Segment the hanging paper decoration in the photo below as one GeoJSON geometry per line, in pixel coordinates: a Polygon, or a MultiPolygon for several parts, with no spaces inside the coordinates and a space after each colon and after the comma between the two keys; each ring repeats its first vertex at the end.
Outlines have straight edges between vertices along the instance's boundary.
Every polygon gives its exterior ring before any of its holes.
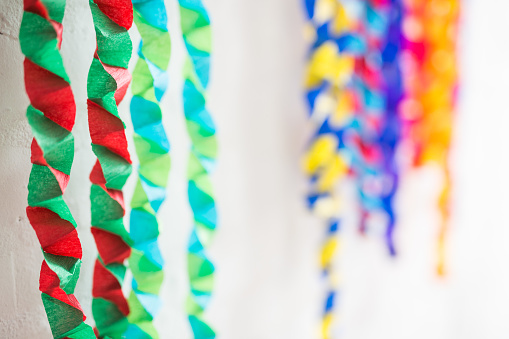
{"type": "Polygon", "coordinates": [[[453,118],[457,87],[456,46],[457,29],[460,6],[460,0],[413,0],[405,2],[405,14],[403,26],[405,54],[403,60],[403,66],[405,73],[405,97],[401,104],[400,110],[404,125],[404,131],[405,139],[412,145],[414,164],[418,166],[429,163],[436,163],[441,167],[444,174],[444,181],[443,188],[439,201],[439,206],[442,216],[442,223],[438,239],[438,274],[444,274],[444,244],[449,214],[449,200],[451,181],[448,166],[448,157],[452,134],[453,118]]]}
{"type": "Polygon", "coordinates": [[[41,267],[40,284],[41,297],[46,311],[52,333],[54,338],[95,338],[92,328],[84,323],[85,316],[74,292],[81,268],[82,250],[76,229],[77,225],[68,207],[62,197],[68,183],[74,156],[74,138],[71,132],[75,121],[76,108],[68,77],[65,70],[60,50],[63,28],[62,23],[66,0],[52,1],[25,0],[23,17],[19,36],[22,53],[26,56],[24,63],[25,85],[30,104],[27,110],[27,117],[34,137],[31,147],[31,157],[32,167],[28,187],[28,199],[27,216],[38,238],[44,254],[44,260],[41,267]]]}
{"type": "Polygon", "coordinates": [[[209,17],[205,8],[200,0],[179,0],[182,32],[188,56],[184,71],[184,111],[188,132],[192,143],[188,167],[188,192],[190,205],[194,218],[194,223],[188,247],[188,270],[191,292],[188,298],[186,308],[194,337],[198,339],[215,338],[215,333],[204,320],[204,312],[209,302],[213,287],[213,279],[214,267],[207,255],[205,250],[209,245],[217,225],[217,217],[210,174],[214,166],[217,150],[217,144],[215,134],[215,126],[206,107],[206,91],[209,80],[211,41],[211,33],[209,17]]]}
{"type": "Polygon", "coordinates": [[[138,178],[131,202],[130,227],[130,234],[132,241],[131,255],[129,259],[129,267],[133,275],[132,290],[128,300],[130,309],[128,318],[130,325],[125,338],[160,338],[152,322],[161,307],[159,294],[163,279],[163,261],[158,242],[159,228],[157,213],[166,196],[166,187],[170,168],[169,143],[162,122],[162,114],[159,103],[166,90],[168,83],[168,75],[166,71],[170,58],[171,44],[167,26],[166,8],[163,0],[134,1],[134,21],[141,36],[141,40],[138,52],[139,58],[133,73],[132,86],[131,116],[134,129],[134,143],[139,161],[138,178]]]}
{"type": "Polygon", "coordinates": [[[124,263],[131,253],[129,236],[123,224],[123,219],[125,212],[122,189],[131,171],[131,162],[124,130],[125,126],[120,118],[117,106],[124,96],[131,78],[127,69],[131,55],[132,45],[127,30],[132,26],[133,14],[131,0],[89,0],[96,33],[97,47],[89,72],[87,89],[88,97],[89,128],[92,141],[92,149],[97,157],[97,161],[90,175],[91,186],[92,233],[96,243],[99,255],[95,263],[92,294],[93,298],[92,310],[96,324],[96,332],[99,338],[120,338],[128,326],[127,316],[129,312],[129,307],[121,288],[126,270],[124,263]]]}
{"type": "Polygon", "coordinates": [[[333,269],[333,260],[339,241],[337,233],[340,226],[340,201],[337,193],[338,185],[348,175],[349,157],[344,142],[344,134],[352,120],[352,114],[359,105],[358,98],[353,81],[354,68],[356,60],[364,51],[363,44],[356,32],[358,23],[352,12],[355,8],[348,8],[339,0],[306,0],[305,4],[309,22],[308,29],[313,41],[310,52],[306,83],[307,95],[310,112],[310,117],[317,129],[313,136],[305,158],[305,171],[309,177],[311,189],[308,195],[308,204],[312,212],[327,223],[327,231],[326,240],[322,249],[321,264],[324,276],[328,286],[321,331],[322,338],[330,338],[334,311],[334,301],[337,291],[338,279],[333,269]]]}
{"type": "Polygon", "coordinates": [[[352,153],[352,170],[357,184],[360,200],[360,228],[363,233],[373,224],[385,225],[385,238],[391,256],[396,254],[393,238],[395,219],[393,201],[398,185],[399,173],[395,157],[400,137],[401,125],[397,110],[401,95],[401,79],[399,67],[401,7],[399,0],[365,0],[363,4],[363,22],[361,33],[366,45],[364,56],[356,61],[356,79],[361,96],[361,105],[356,113],[355,119],[349,131],[347,143],[352,153]]]}

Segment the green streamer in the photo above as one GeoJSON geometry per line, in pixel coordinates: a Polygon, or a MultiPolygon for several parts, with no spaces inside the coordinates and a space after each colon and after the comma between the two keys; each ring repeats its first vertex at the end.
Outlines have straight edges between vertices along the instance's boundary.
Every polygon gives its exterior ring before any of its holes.
{"type": "Polygon", "coordinates": [[[139,160],[138,177],[131,203],[132,210],[130,216],[130,233],[133,244],[129,265],[133,275],[132,290],[128,300],[131,312],[128,318],[130,325],[126,333],[126,338],[160,338],[153,324],[153,320],[158,313],[161,305],[159,294],[164,277],[163,270],[164,264],[158,243],[159,229],[157,213],[166,196],[166,188],[170,167],[169,144],[162,122],[162,113],[159,104],[168,84],[167,67],[170,59],[171,47],[170,37],[167,28],[167,18],[164,0],[147,0],[142,2],[134,1],[134,20],[142,39],[138,52],[139,58],[133,73],[132,89],[133,95],[130,108],[134,131],[134,143],[139,160]]]}
{"type": "Polygon", "coordinates": [[[190,294],[188,298],[186,308],[190,324],[194,334],[194,338],[200,339],[215,338],[215,332],[204,320],[204,312],[210,300],[213,288],[214,266],[206,254],[206,250],[212,239],[217,223],[217,216],[210,177],[215,161],[217,150],[217,144],[215,134],[215,126],[206,107],[206,90],[209,78],[211,43],[210,21],[206,10],[200,0],[180,0],[181,27],[185,44],[188,54],[188,58],[184,71],[184,112],[186,120],[188,133],[192,143],[188,167],[188,192],[190,205],[194,218],[194,223],[188,247],[188,271],[190,283],[190,294]]]}

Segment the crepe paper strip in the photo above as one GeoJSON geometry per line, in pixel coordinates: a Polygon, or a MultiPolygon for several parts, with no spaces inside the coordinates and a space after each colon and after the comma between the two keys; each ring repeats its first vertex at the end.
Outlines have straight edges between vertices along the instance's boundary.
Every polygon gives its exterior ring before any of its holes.
{"type": "Polygon", "coordinates": [[[129,307],[121,288],[126,270],[124,263],[131,253],[131,242],[123,222],[125,211],[122,188],[131,172],[131,162],[124,130],[125,126],[120,118],[117,106],[124,97],[131,78],[127,69],[132,50],[132,44],[127,31],[131,26],[134,15],[131,0],[89,0],[96,33],[97,47],[89,72],[87,89],[88,99],[89,128],[92,141],[92,147],[97,159],[90,175],[92,185],[90,194],[91,208],[92,231],[98,250],[98,257],[95,264],[92,293],[93,297],[92,310],[96,325],[95,331],[99,338],[121,338],[128,326],[127,316],[129,312],[129,307]]]}
{"type": "Polygon", "coordinates": [[[213,288],[214,267],[211,261],[207,256],[206,250],[212,239],[217,223],[217,216],[210,175],[213,169],[217,152],[217,146],[215,126],[211,116],[206,107],[206,91],[209,80],[209,76],[211,45],[211,33],[209,16],[201,0],[179,0],[182,32],[188,55],[184,71],[184,88],[183,92],[184,110],[187,128],[191,141],[191,147],[188,168],[188,193],[190,206],[194,217],[194,222],[188,246],[188,270],[190,285],[190,293],[187,300],[186,309],[194,337],[198,339],[215,338],[216,334],[210,326],[204,321],[204,311],[209,303],[213,288]]]}
{"type": "Polygon", "coordinates": [[[386,116],[385,123],[380,142],[382,151],[385,156],[383,166],[385,184],[382,193],[382,205],[387,218],[387,224],[385,236],[388,249],[391,254],[395,255],[396,251],[394,243],[394,231],[396,224],[396,218],[394,204],[399,185],[400,170],[397,159],[397,150],[401,140],[402,123],[399,115],[398,108],[403,96],[402,71],[401,72],[400,60],[402,48],[402,32],[401,28],[403,12],[402,5],[402,0],[389,0],[387,6],[389,6],[388,15],[388,25],[386,33],[385,44],[382,50],[382,71],[385,83],[384,90],[384,94],[386,98],[386,116]]]}
{"type": "Polygon", "coordinates": [[[404,7],[405,11],[403,26],[404,42],[404,50],[403,67],[405,71],[405,97],[400,106],[400,113],[404,122],[404,139],[412,145],[414,165],[419,166],[430,163],[436,163],[441,167],[444,174],[444,184],[438,203],[442,216],[442,221],[438,239],[438,262],[437,269],[439,274],[444,274],[445,264],[445,238],[449,216],[449,199],[451,187],[451,180],[448,167],[448,158],[452,135],[458,78],[456,62],[456,46],[459,14],[460,10],[460,0],[436,0],[432,1],[418,0],[407,0],[404,7]]]}
{"type": "Polygon", "coordinates": [[[75,222],[68,207],[62,197],[69,180],[74,154],[74,138],[71,132],[75,121],[76,108],[73,95],[60,52],[63,28],[62,23],[66,1],[47,1],[25,0],[23,17],[19,35],[21,50],[26,57],[24,61],[25,85],[30,104],[27,110],[27,118],[34,136],[31,147],[31,157],[32,167],[28,187],[28,206],[26,210],[30,222],[39,240],[44,256],[40,277],[40,292],[52,333],[54,338],[95,338],[92,328],[84,323],[85,316],[78,301],[74,295],[82,261],[82,250],[75,222]]]}
{"type": "Polygon", "coordinates": [[[399,172],[395,157],[400,138],[401,124],[397,110],[401,97],[401,75],[398,64],[401,47],[400,23],[401,19],[401,5],[398,0],[364,0],[362,35],[366,42],[366,51],[356,64],[356,77],[362,97],[362,105],[357,113],[347,141],[352,155],[352,170],[356,179],[360,199],[361,213],[360,231],[365,232],[369,224],[385,225],[385,238],[390,255],[395,255],[396,251],[393,240],[393,233],[395,225],[395,217],[393,201],[398,185],[399,172]]]}
{"type": "Polygon", "coordinates": [[[59,49],[62,41],[62,22],[66,1],[47,2],[26,0],[24,4],[24,13],[20,30],[20,43],[22,51],[26,56],[24,63],[26,91],[31,103],[27,110],[27,117],[34,136],[31,148],[32,153],[31,160],[33,167],[30,175],[27,214],[42,247],[44,258],[41,269],[40,282],[43,302],[54,338],[94,338],[93,329],[84,323],[85,317],[79,303],[73,294],[78,280],[81,265],[82,251],[76,228],[77,226],[62,196],[68,184],[74,153],[74,139],[71,131],[74,125],[76,109],[74,99],[59,49]]]}
{"type": "Polygon", "coordinates": [[[157,213],[166,196],[166,187],[170,169],[169,142],[162,123],[162,114],[159,103],[168,85],[167,67],[169,62],[171,50],[170,36],[168,32],[166,8],[163,0],[149,0],[141,1],[133,0],[134,12],[134,21],[141,36],[141,40],[138,51],[139,58],[133,73],[132,84],[133,97],[130,104],[131,116],[134,129],[134,143],[139,160],[138,177],[131,203],[130,226],[130,234],[132,245],[129,267],[133,275],[132,290],[128,300],[130,311],[128,318],[130,324],[125,334],[125,338],[160,338],[153,324],[153,320],[158,313],[162,304],[159,294],[163,280],[163,261],[158,242],[159,228],[157,213]]]}
{"type": "Polygon", "coordinates": [[[326,240],[321,251],[321,265],[322,273],[325,278],[327,285],[327,291],[321,327],[321,338],[328,339],[333,337],[332,333],[332,329],[335,320],[334,313],[335,299],[337,298],[339,281],[338,272],[334,271],[335,256],[339,249],[340,245],[340,237],[338,236],[339,228],[339,220],[332,218],[328,222],[328,227],[326,240]]]}
{"type": "Polygon", "coordinates": [[[310,190],[307,197],[310,210],[327,225],[326,239],[321,250],[321,267],[327,287],[327,292],[322,319],[321,338],[331,338],[331,333],[334,322],[334,305],[339,283],[337,273],[332,269],[339,242],[338,230],[341,216],[338,186],[349,173],[349,156],[344,141],[344,135],[352,122],[353,114],[359,105],[359,96],[356,90],[354,81],[354,68],[356,59],[360,57],[365,49],[364,43],[356,32],[358,21],[354,14],[356,8],[347,8],[341,1],[331,0],[306,0],[305,5],[308,17],[308,34],[312,40],[305,87],[310,113],[310,118],[316,129],[305,156],[304,163],[305,173],[310,177],[310,190]]]}

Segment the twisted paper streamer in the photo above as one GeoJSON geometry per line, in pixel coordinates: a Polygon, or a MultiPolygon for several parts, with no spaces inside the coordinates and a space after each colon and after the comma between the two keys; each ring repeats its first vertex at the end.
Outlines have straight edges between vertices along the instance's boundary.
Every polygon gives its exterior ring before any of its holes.
{"type": "Polygon", "coordinates": [[[96,33],[97,47],[88,76],[88,101],[89,125],[93,151],[97,157],[97,161],[90,175],[91,187],[92,230],[99,254],[94,270],[92,310],[96,324],[96,334],[101,338],[120,338],[127,329],[129,308],[121,289],[126,269],[124,262],[131,253],[129,236],[123,224],[123,219],[125,212],[122,189],[131,171],[131,162],[124,130],[125,126],[119,116],[117,105],[123,99],[130,81],[130,76],[127,69],[131,55],[132,45],[127,30],[131,27],[133,16],[131,0],[89,0],[96,33]]]}
{"type": "Polygon", "coordinates": [[[162,122],[162,114],[159,103],[168,86],[168,76],[166,72],[170,57],[171,47],[170,37],[167,28],[167,18],[164,0],[133,0],[134,10],[134,21],[142,39],[138,51],[139,59],[133,72],[132,87],[131,116],[134,129],[134,143],[139,160],[138,179],[131,202],[130,227],[130,235],[133,242],[129,265],[133,275],[132,290],[129,299],[130,313],[128,319],[130,324],[125,338],[160,338],[152,322],[159,311],[161,304],[159,294],[163,278],[163,259],[158,245],[159,227],[156,215],[166,196],[166,186],[170,168],[169,143],[162,122]]]}
{"type": "Polygon", "coordinates": [[[54,338],[95,338],[92,329],[84,323],[85,316],[77,299],[73,295],[79,275],[82,260],[82,250],[76,229],[77,225],[68,207],[62,197],[68,183],[74,155],[74,139],[71,133],[75,120],[76,108],[68,77],[64,68],[62,57],[59,50],[62,42],[62,22],[66,1],[47,1],[25,0],[23,17],[19,36],[21,48],[26,57],[24,63],[26,91],[31,103],[27,110],[27,117],[34,136],[31,147],[31,161],[33,165],[28,186],[28,200],[27,215],[43,249],[44,259],[41,267],[40,284],[41,295],[51,329],[54,338]]]}
{"type": "Polygon", "coordinates": [[[209,79],[211,40],[210,20],[201,0],[179,0],[183,38],[188,54],[188,58],[184,72],[184,111],[188,132],[192,143],[188,167],[188,189],[189,201],[194,217],[194,224],[188,247],[188,271],[191,291],[187,301],[186,309],[194,337],[200,339],[215,338],[215,333],[204,320],[204,312],[209,302],[213,287],[213,280],[214,266],[206,254],[205,250],[210,243],[217,224],[217,216],[210,177],[215,161],[217,150],[217,144],[215,134],[215,126],[206,107],[206,90],[209,79]]]}
{"type": "Polygon", "coordinates": [[[364,19],[361,31],[367,47],[363,58],[359,59],[356,66],[356,73],[362,95],[362,107],[357,113],[349,138],[348,144],[352,152],[352,168],[356,178],[361,205],[361,221],[360,228],[364,233],[370,220],[386,225],[385,238],[391,256],[396,253],[393,241],[393,232],[395,224],[395,215],[393,205],[393,201],[398,185],[399,173],[395,159],[396,149],[400,139],[400,122],[397,110],[401,97],[401,77],[399,67],[401,12],[400,0],[365,0],[364,5],[364,19]]]}
{"type": "Polygon", "coordinates": [[[312,139],[305,158],[305,171],[310,178],[310,191],[308,195],[309,208],[328,224],[326,240],[322,249],[321,264],[325,280],[328,286],[321,331],[322,338],[330,338],[334,311],[334,301],[337,291],[338,279],[333,269],[333,261],[339,242],[338,231],[340,202],[336,191],[338,183],[347,175],[349,162],[344,143],[344,132],[351,123],[353,113],[358,104],[358,96],[352,83],[355,61],[364,49],[362,42],[355,33],[357,22],[342,2],[334,0],[306,0],[305,3],[309,21],[308,30],[313,41],[310,53],[306,84],[307,94],[311,118],[318,129],[312,139]]]}
{"type": "Polygon", "coordinates": [[[442,216],[442,221],[438,239],[438,262],[437,269],[440,275],[444,273],[445,257],[445,238],[449,216],[449,200],[451,181],[448,166],[448,156],[450,147],[457,87],[456,46],[456,39],[459,13],[460,9],[460,0],[406,0],[405,5],[405,14],[403,26],[405,54],[403,66],[405,71],[405,98],[401,104],[400,111],[405,124],[405,139],[411,143],[414,154],[414,164],[418,166],[428,163],[436,163],[441,167],[444,174],[444,181],[443,188],[439,201],[439,206],[442,216]]]}

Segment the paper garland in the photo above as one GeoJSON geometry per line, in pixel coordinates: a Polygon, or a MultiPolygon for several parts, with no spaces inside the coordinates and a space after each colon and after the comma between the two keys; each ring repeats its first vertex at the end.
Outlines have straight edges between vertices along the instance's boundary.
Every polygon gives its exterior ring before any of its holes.
{"type": "Polygon", "coordinates": [[[162,305],[159,295],[164,276],[163,269],[163,261],[158,242],[159,228],[157,213],[166,196],[166,186],[170,169],[169,142],[162,123],[162,114],[159,103],[166,90],[168,83],[167,67],[169,62],[171,50],[170,36],[168,32],[166,9],[163,0],[134,1],[134,21],[142,39],[138,52],[139,57],[133,75],[132,84],[131,117],[134,129],[134,143],[139,161],[138,178],[131,202],[130,227],[130,234],[132,241],[132,251],[129,260],[129,267],[133,274],[132,289],[129,299],[130,313],[128,317],[130,325],[125,335],[126,338],[160,338],[152,322],[162,305]]]}
{"type": "Polygon", "coordinates": [[[188,298],[186,308],[190,324],[195,338],[200,339],[215,338],[215,333],[212,329],[204,320],[204,312],[209,302],[213,287],[213,279],[214,267],[205,251],[212,239],[217,223],[217,217],[210,174],[214,166],[217,150],[217,144],[215,134],[215,126],[206,107],[206,90],[209,79],[211,40],[210,20],[201,0],[179,0],[182,32],[188,56],[184,71],[184,111],[188,133],[192,142],[188,166],[188,189],[189,201],[194,217],[194,223],[188,247],[188,271],[190,283],[190,294],[188,298]]]}
{"type": "MultiPolygon", "coordinates": [[[[384,83],[382,87],[385,98],[385,116],[384,125],[380,137],[381,150],[385,155],[382,167],[383,177],[382,175],[383,188],[380,193],[381,203],[386,219],[385,237],[388,250],[391,255],[396,255],[396,247],[394,243],[394,231],[396,224],[394,201],[399,185],[399,179],[401,172],[397,159],[397,152],[401,136],[401,121],[398,110],[403,94],[402,74],[400,65],[402,33],[401,31],[402,15],[402,0],[389,0],[385,7],[377,5],[387,12],[387,25],[381,50],[382,68],[382,72],[384,83]]],[[[372,1],[375,12],[377,7],[376,1],[372,1]]]]}
{"type": "Polygon", "coordinates": [[[334,306],[338,285],[337,272],[333,271],[334,259],[339,243],[338,231],[340,223],[339,217],[341,205],[337,191],[338,186],[348,173],[349,159],[344,142],[344,133],[351,121],[353,112],[358,105],[358,97],[353,82],[355,61],[364,50],[362,42],[355,32],[358,23],[341,2],[334,0],[306,0],[305,4],[309,22],[308,29],[313,41],[310,54],[306,83],[307,97],[310,110],[310,116],[317,128],[305,157],[305,170],[310,179],[311,190],[308,195],[308,204],[312,212],[327,223],[327,234],[321,253],[321,266],[327,285],[327,293],[321,327],[321,337],[326,339],[331,337],[331,332],[334,319],[334,306]]]}
{"type": "Polygon", "coordinates": [[[95,337],[91,327],[84,323],[85,316],[77,299],[73,295],[79,275],[81,265],[82,251],[76,228],[76,223],[62,196],[67,186],[74,156],[74,138],[71,132],[75,122],[76,107],[60,51],[63,29],[62,22],[66,1],[48,1],[24,0],[24,12],[19,35],[21,50],[26,57],[24,63],[26,91],[31,103],[27,110],[27,116],[34,137],[31,147],[31,157],[32,167],[28,187],[28,200],[27,215],[43,249],[44,259],[41,267],[40,284],[41,295],[51,329],[54,338],[67,338],[82,339],[95,337]]]}
{"type": "Polygon", "coordinates": [[[438,238],[438,262],[437,269],[439,274],[444,274],[445,258],[445,238],[449,216],[449,200],[451,181],[448,165],[448,156],[450,148],[457,88],[456,41],[460,0],[437,0],[433,1],[417,0],[405,1],[405,16],[403,24],[404,42],[404,51],[403,66],[405,73],[405,97],[401,104],[400,110],[404,124],[404,138],[411,144],[414,155],[414,164],[417,166],[429,163],[436,163],[441,167],[444,174],[444,184],[438,204],[442,215],[441,227],[438,238]]]}
{"type": "Polygon", "coordinates": [[[132,44],[127,30],[132,26],[133,12],[130,0],[89,0],[96,33],[97,49],[89,71],[87,88],[88,96],[89,129],[92,141],[92,149],[97,157],[97,161],[90,175],[91,187],[92,231],[99,254],[95,264],[92,293],[93,297],[92,309],[96,325],[95,330],[99,338],[120,338],[128,326],[127,316],[129,312],[129,307],[121,288],[126,270],[124,263],[131,253],[129,236],[124,226],[123,219],[125,212],[122,189],[131,171],[131,162],[124,131],[125,127],[119,115],[117,105],[123,99],[131,78],[127,68],[131,56],[132,44]]]}
{"type": "Polygon", "coordinates": [[[385,225],[385,238],[390,255],[396,255],[396,250],[393,241],[393,233],[395,225],[395,217],[393,201],[398,185],[399,171],[395,157],[400,138],[401,125],[397,109],[402,96],[401,75],[399,69],[401,7],[398,0],[383,1],[365,0],[363,4],[363,24],[360,31],[367,47],[362,57],[358,60],[356,66],[356,79],[361,96],[361,104],[349,131],[347,143],[352,155],[352,169],[358,188],[361,210],[360,231],[365,232],[370,225],[385,225]]]}

